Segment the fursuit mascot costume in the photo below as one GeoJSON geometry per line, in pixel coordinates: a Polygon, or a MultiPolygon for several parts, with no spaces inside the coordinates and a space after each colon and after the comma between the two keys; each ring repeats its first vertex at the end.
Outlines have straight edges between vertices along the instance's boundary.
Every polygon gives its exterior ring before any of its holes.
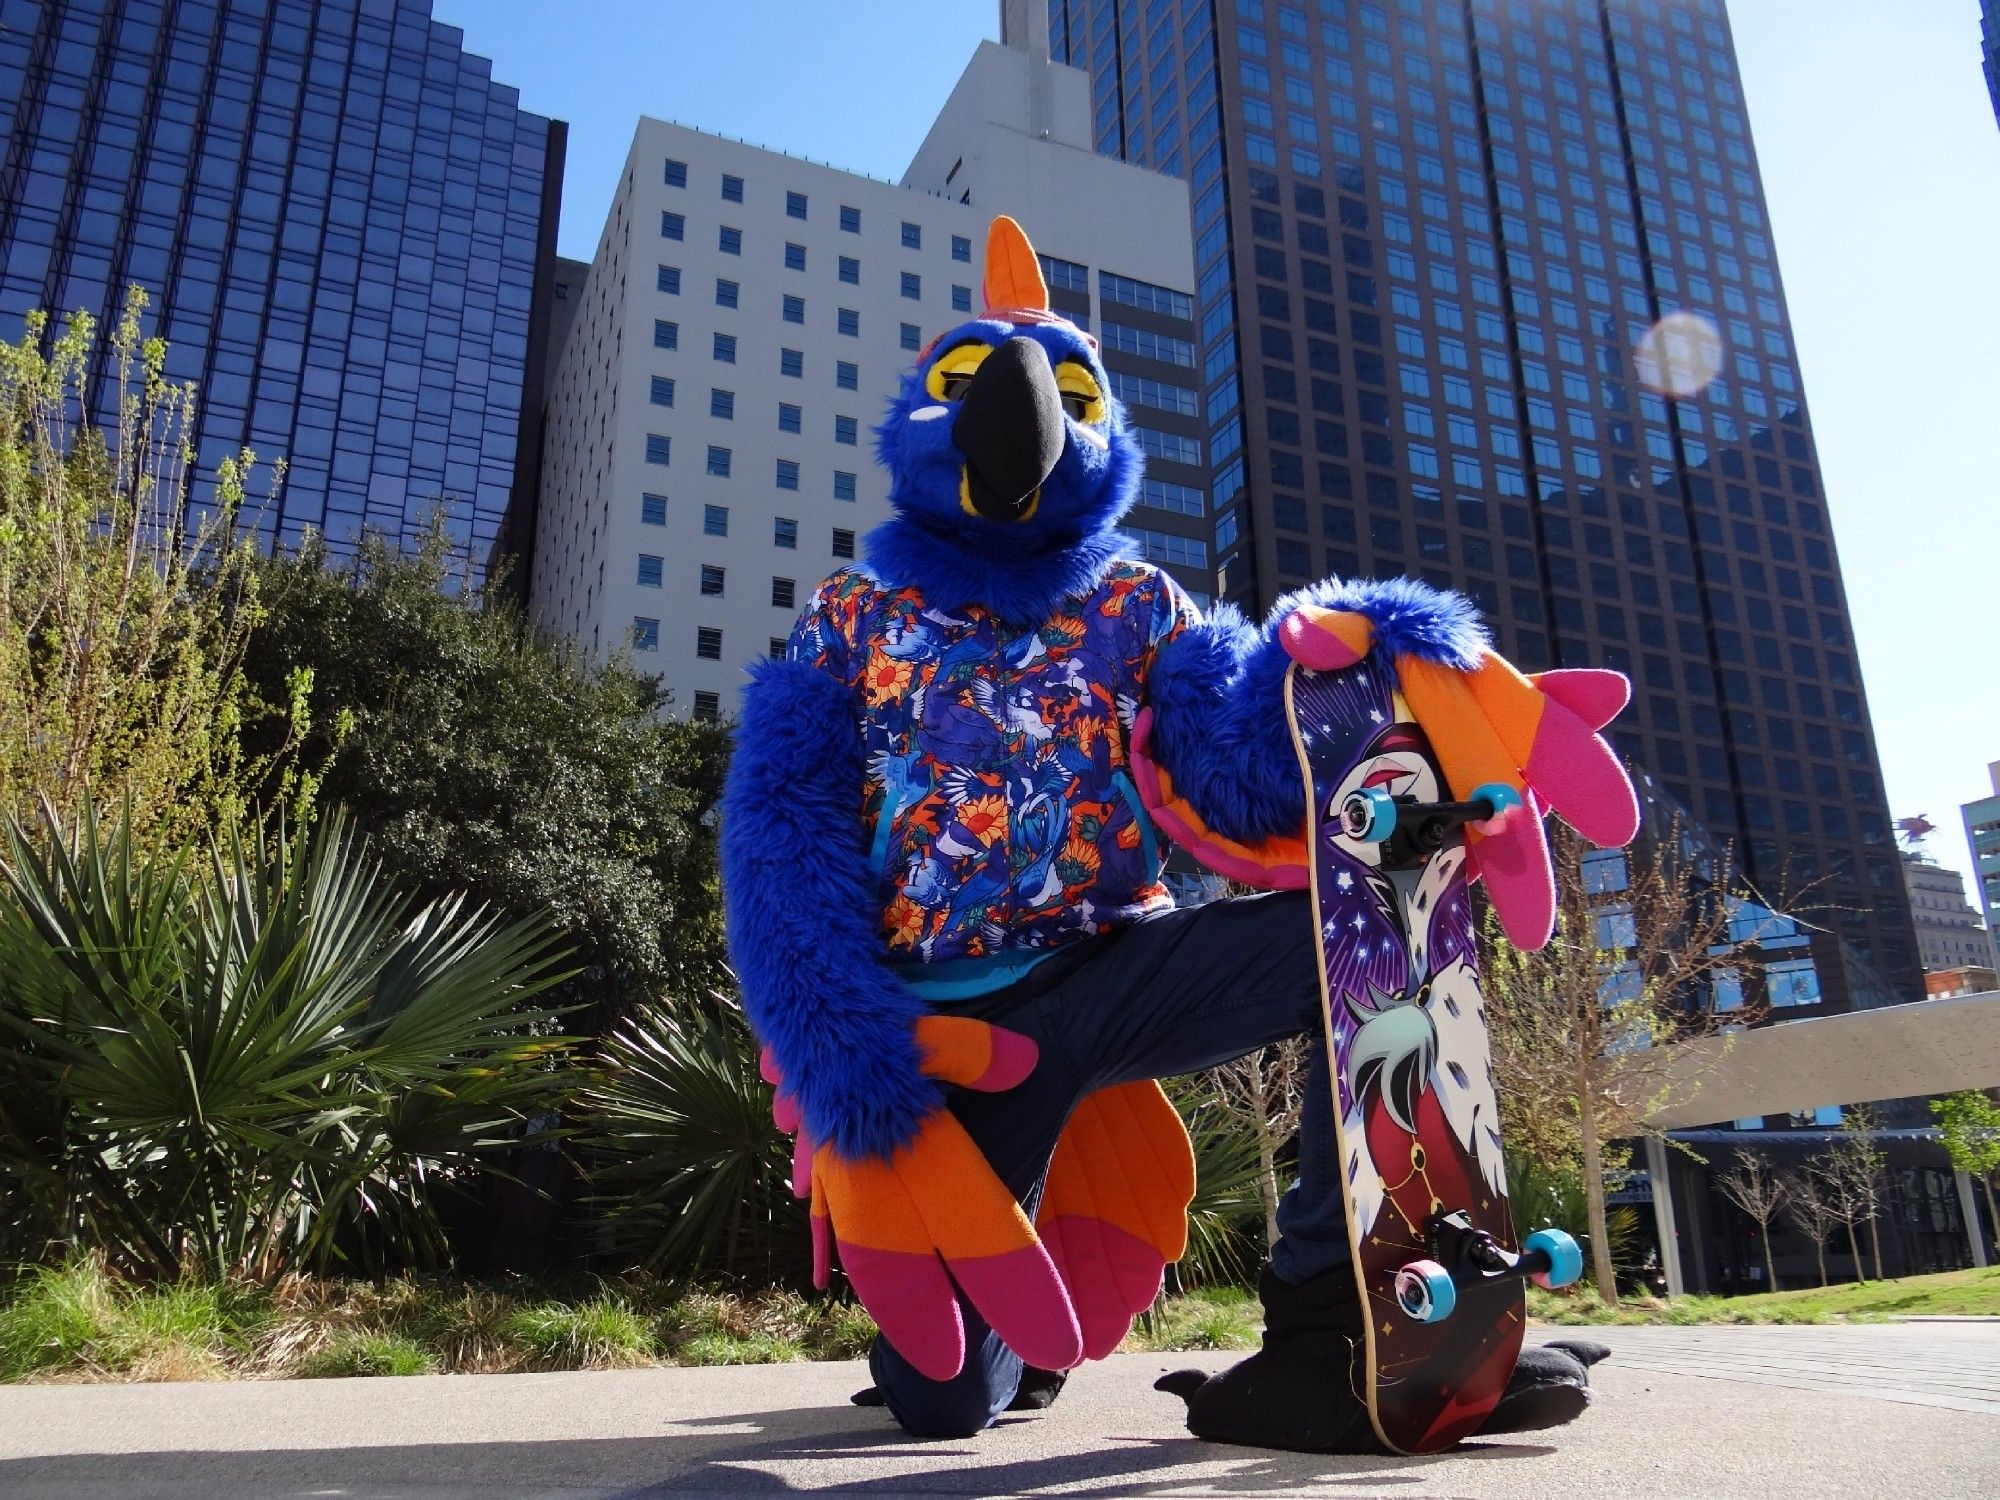
{"type": "MultiPolygon", "coordinates": [[[[1176,909],[1161,876],[1167,835],[1222,874],[1264,885],[1303,885],[1304,793],[1281,699],[1285,667],[1379,663],[1380,704],[1354,730],[1356,762],[1429,742],[1454,781],[1507,781],[1530,800],[1505,828],[1472,835],[1468,860],[1515,942],[1548,939],[1554,890],[1539,809],[1551,805],[1600,843],[1629,840],[1637,811],[1623,771],[1595,731],[1626,701],[1623,678],[1585,671],[1524,678],[1496,656],[1467,601],[1413,581],[1323,583],[1282,600],[1261,630],[1220,606],[1207,617],[1115,529],[1138,491],[1143,459],[1089,335],[1050,310],[1037,258],[1018,225],[997,219],[987,245],[984,313],[940,336],[920,357],[876,432],[893,515],[866,538],[866,562],[828,578],[802,612],[784,657],[752,667],[724,798],[722,848],[729,943],[783,1128],[798,1132],[794,1187],[809,1201],[819,1279],[834,1253],[881,1330],[861,1404],[883,1404],[912,1435],[968,1436],[1009,1408],[1048,1406],[1070,1367],[1113,1351],[1185,1245],[1194,1162],[1182,1124],[1155,1080],[1214,1066],[1290,1036],[1314,1039],[1297,1165],[1261,1285],[1264,1346],[1225,1374],[1167,1376],[1200,1438],[1306,1451],[1374,1450],[1355,1363],[1361,1323],[1333,1138],[1312,906],[1298,888],[1176,909]]],[[[1527,1350],[1485,1431],[1549,1426],[1581,1411],[1596,1345],[1527,1350]]],[[[1371,983],[1348,999],[1383,1014],[1384,1076],[1450,1068],[1417,1005],[1430,978],[1365,966],[1371,983]]],[[[1453,962],[1471,962],[1465,900],[1453,962]]]]}

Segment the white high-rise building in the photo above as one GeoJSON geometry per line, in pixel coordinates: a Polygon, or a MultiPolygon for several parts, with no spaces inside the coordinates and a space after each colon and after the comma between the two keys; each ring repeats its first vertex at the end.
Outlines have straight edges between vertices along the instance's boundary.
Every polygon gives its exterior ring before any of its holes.
{"type": "Polygon", "coordinates": [[[1011,213],[1041,251],[1054,306],[1092,329],[1149,453],[1147,492],[1126,528],[1202,599],[1212,586],[1205,458],[1195,389],[1192,255],[1185,184],[1101,157],[1091,149],[1086,75],[989,42],[982,44],[900,185],[674,124],[642,118],[549,388],[543,480],[529,584],[534,618],[602,654],[622,649],[673,688],[675,712],[731,712],[749,659],[779,650],[808,594],[886,514],[887,477],[874,462],[871,429],[920,349],[935,336],[980,311],[983,246],[992,217],[1011,213]]]}

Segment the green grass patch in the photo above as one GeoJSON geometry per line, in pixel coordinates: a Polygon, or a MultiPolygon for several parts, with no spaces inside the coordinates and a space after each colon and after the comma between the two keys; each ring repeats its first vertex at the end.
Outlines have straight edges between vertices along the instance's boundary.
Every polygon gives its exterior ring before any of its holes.
{"type": "Polygon", "coordinates": [[[1135,1322],[1122,1347],[1129,1352],[1159,1352],[1251,1349],[1259,1345],[1263,1310],[1252,1294],[1244,1288],[1214,1287],[1166,1298],[1135,1322]]]}
{"type": "Polygon", "coordinates": [[[2000,1266],[1913,1277],[1727,1297],[1694,1296],[1666,1299],[1647,1296],[1623,1298],[1616,1308],[1606,1306],[1589,1286],[1553,1293],[1530,1287],[1529,1314],[1544,1322],[1569,1325],[1811,1324],[1838,1321],[1879,1321],[1898,1316],[2000,1316],[2000,1266]]]}
{"type": "Polygon", "coordinates": [[[630,1368],[655,1362],[658,1351],[652,1321],[634,1308],[626,1297],[607,1290],[577,1303],[542,1302],[520,1308],[504,1325],[507,1335],[527,1350],[530,1367],[551,1370],[630,1368]]]}
{"type": "Polygon", "coordinates": [[[423,1375],[437,1372],[439,1362],[430,1351],[408,1338],[378,1331],[348,1329],[333,1336],[325,1347],[301,1359],[292,1373],[304,1378],[423,1375]]]}

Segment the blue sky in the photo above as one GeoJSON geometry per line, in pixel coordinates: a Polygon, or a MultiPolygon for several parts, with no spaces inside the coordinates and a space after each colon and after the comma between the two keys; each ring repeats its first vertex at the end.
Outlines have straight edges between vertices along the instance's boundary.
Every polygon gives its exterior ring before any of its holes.
{"type": "MultiPolygon", "coordinates": [[[[2000,419],[2000,135],[1979,68],[1977,0],[1732,0],[1729,9],[1894,817],[1925,811],[1940,827],[1930,852],[1969,870],[1957,804],[1988,792],[1985,764],[2000,757],[2000,700],[1987,632],[2000,612],[2000,468],[1990,436],[2000,419]]],[[[891,180],[899,177],[978,39],[997,35],[997,4],[973,0],[918,5],[846,0],[837,5],[586,0],[553,25],[548,0],[434,0],[438,18],[464,28],[469,48],[493,58],[495,77],[521,88],[524,107],[568,120],[571,129],[561,236],[563,253],[589,259],[639,114],[665,117],[891,180]]]]}

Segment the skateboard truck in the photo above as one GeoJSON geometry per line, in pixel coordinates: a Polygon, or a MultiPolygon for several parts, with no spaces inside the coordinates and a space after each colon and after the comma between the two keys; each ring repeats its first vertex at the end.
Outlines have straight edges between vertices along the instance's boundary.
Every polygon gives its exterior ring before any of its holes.
{"type": "Polygon", "coordinates": [[[1412,798],[1396,798],[1380,787],[1361,788],[1347,795],[1337,811],[1341,829],[1349,838],[1381,845],[1381,865],[1385,868],[1402,868],[1420,864],[1438,851],[1451,831],[1466,824],[1481,824],[1505,817],[1523,805],[1519,791],[1504,783],[1486,783],[1477,787],[1465,801],[1424,803],[1412,798]]]}
{"type": "Polygon", "coordinates": [[[1572,1284],[1582,1275],[1582,1255],[1576,1240],[1561,1229],[1543,1228],[1530,1233],[1519,1253],[1510,1252],[1492,1235],[1475,1227],[1463,1211],[1448,1213],[1438,1210],[1426,1221],[1426,1239],[1432,1258],[1410,1262],[1397,1271],[1394,1294],[1403,1312],[1419,1323],[1435,1323],[1449,1317],[1456,1304],[1458,1287],[1482,1285],[1514,1277],[1525,1277],[1548,1290],[1572,1284]]]}

